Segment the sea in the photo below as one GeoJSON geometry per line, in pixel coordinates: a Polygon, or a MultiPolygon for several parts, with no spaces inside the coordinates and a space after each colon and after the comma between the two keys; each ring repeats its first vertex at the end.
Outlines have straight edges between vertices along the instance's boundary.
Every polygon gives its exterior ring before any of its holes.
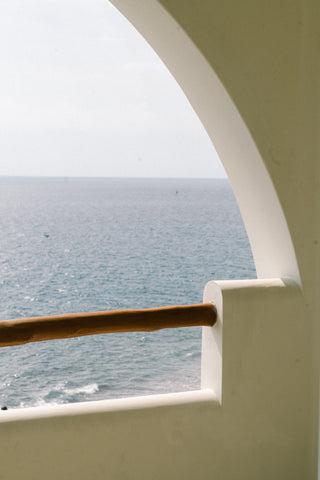
{"type": "MultiPolygon", "coordinates": [[[[144,308],[201,303],[204,287],[210,280],[256,278],[256,272],[248,239],[232,189],[227,179],[147,179],[0,177],[0,320],[55,314],[134,308],[144,308]]],[[[200,388],[201,327],[167,329],[149,333],[140,332],[109,334],[33,343],[0,349],[0,406],[8,409],[53,404],[58,404],[193,390],[200,388]]]]}

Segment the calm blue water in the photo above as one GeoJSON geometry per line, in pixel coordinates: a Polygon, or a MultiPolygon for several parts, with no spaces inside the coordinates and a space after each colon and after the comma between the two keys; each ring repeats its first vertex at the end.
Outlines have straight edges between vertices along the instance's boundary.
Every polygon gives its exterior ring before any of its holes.
{"type": "MultiPolygon", "coordinates": [[[[203,289],[207,281],[215,279],[255,278],[256,274],[247,236],[228,180],[88,179],[0,178],[0,320],[30,316],[127,308],[138,308],[202,302],[203,289]]],[[[200,387],[201,328],[190,328],[149,333],[113,334],[37,343],[0,349],[0,404],[9,408],[34,405],[53,404],[195,389],[200,387]]]]}

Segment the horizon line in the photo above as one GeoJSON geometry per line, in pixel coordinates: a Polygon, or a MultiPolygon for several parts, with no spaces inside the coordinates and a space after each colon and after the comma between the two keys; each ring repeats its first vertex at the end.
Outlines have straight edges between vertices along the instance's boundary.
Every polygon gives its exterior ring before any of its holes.
{"type": "Polygon", "coordinates": [[[134,180],[134,179],[139,180],[156,179],[171,180],[225,180],[229,178],[227,176],[207,177],[184,177],[174,176],[170,177],[162,176],[125,176],[95,176],[73,175],[4,175],[0,174],[0,178],[12,178],[12,179],[16,178],[44,179],[101,179],[134,180]]]}

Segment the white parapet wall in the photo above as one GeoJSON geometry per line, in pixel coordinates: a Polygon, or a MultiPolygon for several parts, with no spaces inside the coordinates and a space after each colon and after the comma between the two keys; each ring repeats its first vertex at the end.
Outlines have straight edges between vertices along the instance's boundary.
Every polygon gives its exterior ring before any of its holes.
{"type": "Polygon", "coordinates": [[[298,284],[289,279],[247,280],[209,282],[205,288],[204,301],[216,303],[218,311],[218,320],[214,328],[203,327],[202,374],[202,388],[213,388],[221,403],[221,409],[213,422],[215,430],[215,451],[223,453],[225,449],[232,454],[232,467],[225,465],[221,471],[222,478],[314,479],[315,463],[312,459],[311,444],[314,433],[312,394],[312,354],[310,350],[311,324],[305,321],[305,307],[302,292],[298,284]]]}
{"type": "Polygon", "coordinates": [[[313,465],[309,449],[312,435],[312,401],[310,381],[311,355],[308,348],[310,331],[303,319],[305,306],[300,288],[289,280],[273,279],[245,281],[210,282],[205,289],[205,301],[217,301],[219,320],[215,327],[204,327],[202,377],[203,391],[51,407],[6,411],[0,412],[1,478],[5,480],[108,479],[154,480],[235,479],[284,479],[297,480],[313,478],[313,465]]]}

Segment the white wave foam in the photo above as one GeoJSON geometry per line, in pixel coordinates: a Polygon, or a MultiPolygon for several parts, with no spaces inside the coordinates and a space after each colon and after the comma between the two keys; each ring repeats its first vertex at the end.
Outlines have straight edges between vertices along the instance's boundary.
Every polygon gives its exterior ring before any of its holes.
{"type": "Polygon", "coordinates": [[[98,385],[95,383],[87,385],[72,389],[67,389],[66,388],[65,393],[71,395],[81,393],[91,394],[97,392],[99,389],[98,385]]]}
{"type": "MultiPolygon", "coordinates": [[[[46,401],[45,399],[41,398],[42,399],[39,399],[34,403],[30,406],[40,407],[41,406],[54,406],[59,405],[64,402],[54,401],[46,401]]],[[[24,407],[25,406],[22,401],[22,403],[20,406],[20,407],[24,407]]]]}
{"type": "Polygon", "coordinates": [[[67,396],[71,395],[80,394],[93,394],[99,390],[99,386],[95,383],[82,386],[77,388],[73,388],[67,389],[64,382],[59,382],[54,388],[48,389],[43,391],[31,404],[27,404],[22,401],[17,408],[23,408],[27,406],[46,406],[50,405],[53,406],[62,404],[68,402],[67,396]],[[50,398],[50,395],[54,394],[58,394],[58,398],[50,398]]]}

